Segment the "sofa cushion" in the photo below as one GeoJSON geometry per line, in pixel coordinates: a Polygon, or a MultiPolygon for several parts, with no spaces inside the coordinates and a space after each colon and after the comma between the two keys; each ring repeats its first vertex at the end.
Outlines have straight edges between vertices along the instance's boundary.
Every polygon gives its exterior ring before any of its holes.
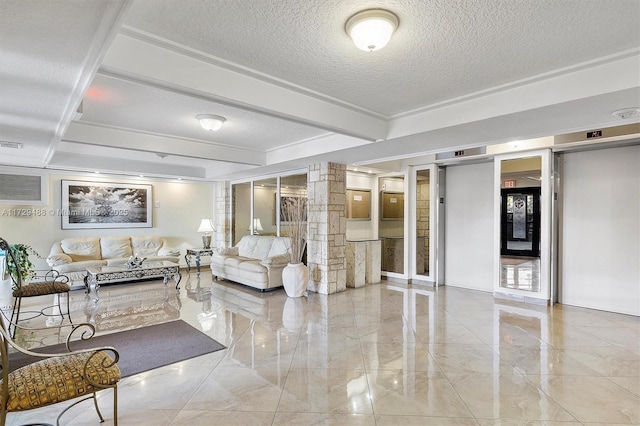
{"type": "Polygon", "coordinates": [[[290,249],[291,242],[289,237],[275,237],[270,249],[269,254],[265,257],[271,257],[283,255],[288,253],[290,249]]]}
{"type": "Polygon", "coordinates": [[[133,255],[136,255],[140,257],[145,257],[149,256],[156,255],[163,244],[163,240],[161,237],[151,236],[132,236],[131,240],[133,251],[133,255]]]}
{"type": "Polygon", "coordinates": [[[132,254],[131,241],[130,237],[101,237],[100,242],[101,250],[103,259],[124,258],[129,258],[132,254]]]}
{"type": "Polygon", "coordinates": [[[269,236],[250,235],[242,237],[238,245],[240,256],[255,259],[262,259],[268,257],[271,246],[275,237],[269,236]]]}
{"type": "Polygon", "coordinates": [[[245,261],[240,263],[238,266],[239,271],[243,271],[259,273],[266,273],[267,270],[266,267],[260,264],[259,260],[248,260],[250,261],[245,261]]]}
{"type": "Polygon", "coordinates": [[[69,238],[61,241],[61,248],[63,249],[64,253],[71,257],[74,262],[78,262],[88,260],[101,260],[101,252],[99,238],[95,237],[77,237],[75,238],[69,238]]]}
{"type": "Polygon", "coordinates": [[[245,257],[237,256],[235,257],[226,257],[224,261],[224,265],[229,267],[238,268],[241,263],[254,259],[247,258],[245,257]]]}

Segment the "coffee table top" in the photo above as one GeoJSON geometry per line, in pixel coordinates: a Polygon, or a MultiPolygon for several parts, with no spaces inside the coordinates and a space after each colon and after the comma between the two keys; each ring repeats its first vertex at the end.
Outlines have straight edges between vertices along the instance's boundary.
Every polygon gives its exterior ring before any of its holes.
{"type": "Polygon", "coordinates": [[[148,262],[144,261],[140,267],[134,268],[128,268],[125,263],[114,265],[108,265],[96,266],[88,268],[88,273],[93,274],[107,273],[122,272],[131,272],[152,269],[158,268],[179,267],[179,264],[177,263],[166,261],[152,261],[148,262]]]}

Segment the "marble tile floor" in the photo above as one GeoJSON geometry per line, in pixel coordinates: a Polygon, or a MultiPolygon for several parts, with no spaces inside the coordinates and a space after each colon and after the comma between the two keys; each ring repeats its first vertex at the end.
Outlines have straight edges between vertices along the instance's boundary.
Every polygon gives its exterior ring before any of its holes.
{"type": "MultiPolygon", "coordinates": [[[[119,425],[563,425],[605,425],[640,424],[640,318],[562,305],[550,308],[495,299],[490,293],[447,287],[434,288],[387,283],[375,284],[329,296],[312,293],[300,299],[287,298],[283,289],[264,294],[229,282],[212,282],[209,274],[203,272],[201,277],[185,272],[180,292],[157,281],[102,286],[98,305],[92,304],[81,290],[72,292],[71,306],[74,321],[93,320],[102,334],[181,318],[226,345],[227,349],[123,379],[119,387],[119,425]]],[[[9,414],[8,425],[53,421],[64,403],[37,410],[9,414]]],[[[99,424],[90,401],[72,408],[63,418],[64,425],[99,424]]],[[[19,334],[18,339],[25,345],[37,346],[57,343],[61,337],[51,329],[19,334]]],[[[99,399],[107,425],[113,424],[110,391],[103,391],[99,399]]],[[[47,327],[42,318],[35,318],[28,325],[47,327]]]]}

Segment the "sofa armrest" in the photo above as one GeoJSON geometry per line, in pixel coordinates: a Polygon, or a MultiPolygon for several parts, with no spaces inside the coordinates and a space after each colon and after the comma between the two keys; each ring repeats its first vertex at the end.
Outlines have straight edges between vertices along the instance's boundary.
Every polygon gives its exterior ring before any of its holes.
{"type": "Polygon", "coordinates": [[[260,263],[264,266],[271,267],[286,266],[290,261],[290,257],[286,254],[281,254],[283,255],[278,255],[270,257],[263,259],[260,263]]]}
{"type": "Polygon", "coordinates": [[[169,256],[178,257],[180,256],[180,252],[178,249],[171,247],[166,246],[168,247],[162,246],[158,251],[158,256],[169,256]]]}
{"type": "Polygon", "coordinates": [[[239,254],[239,248],[237,247],[232,247],[228,248],[224,248],[220,250],[219,254],[221,255],[234,256],[238,256],[239,254]]]}
{"type": "Polygon", "coordinates": [[[67,264],[72,263],[72,258],[69,256],[63,253],[59,253],[55,254],[50,254],[46,259],[47,264],[51,267],[67,264]]]}

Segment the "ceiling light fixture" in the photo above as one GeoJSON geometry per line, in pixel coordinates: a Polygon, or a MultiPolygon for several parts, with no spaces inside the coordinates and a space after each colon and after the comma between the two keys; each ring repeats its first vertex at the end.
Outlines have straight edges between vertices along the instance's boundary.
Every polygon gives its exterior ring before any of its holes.
{"type": "Polygon", "coordinates": [[[399,21],[396,15],[386,10],[380,9],[371,9],[363,11],[357,13],[347,20],[345,28],[347,33],[352,39],[354,43],[360,50],[373,52],[386,46],[392,35],[399,25],[399,21]]]}
{"type": "Polygon", "coordinates": [[[195,116],[199,121],[202,128],[209,131],[215,131],[219,130],[226,121],[225,117],[218,116],[216,115],[203,114],[195,116]]]}
{"type": "Polygon", "coordinates": [[[627,119],[640,117],[640,108],[627,108],[619,110],[613,112],[612,115],[621,119],[627,119]]]}

